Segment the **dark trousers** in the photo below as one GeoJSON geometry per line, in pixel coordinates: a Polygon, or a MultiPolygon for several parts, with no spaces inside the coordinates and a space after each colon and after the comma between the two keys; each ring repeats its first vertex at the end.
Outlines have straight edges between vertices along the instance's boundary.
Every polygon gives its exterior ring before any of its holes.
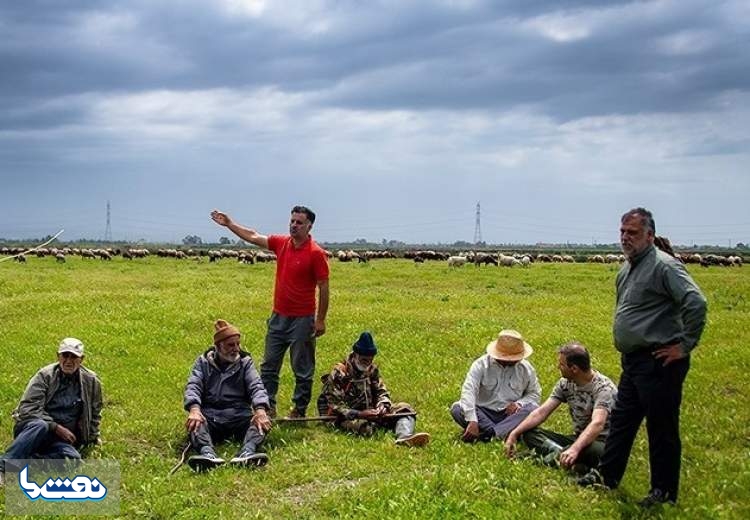
{"type": "MultiPolygon", "coordinates": [[[[533,410],[537,408],[536,404],[531,403],[525,405],[512,415],[507,415],[504,410],[496,411],[488,408],[477,406],[475,410],[480,433],[480,439],[485,441],[490,440],[495,436],[499,439],[503,439],[530,414],[533,410]]],[[[465,417],[458,401],[452,405],[451,411],[451,415],[455,422],[465,429],[469,425],[465,417]]]]}
{"type": "Polygon", "coordinates": [[[681,457],[681,442],[679,434],[679,418],[683,383],[690,366],[689,356],[671,363],[664,368],[662,361],[655,358],[649,349],[622,355],[622,371],[615,405],[611,414],[610,430],[600,464],[600,470],[605,483],[608,487],[616,487],[623,477],[635,437],[645,416],[649,447],[649,457],[651,476],[651,489],[659,489],[675,502],[678,494],[681,457]]]}
{"type": "Polygon", "coordinates": [[[291,367],[295,377],[295,386],[292,400],[296,409],[303,413],[307,410],[312,394],[312,388],[315,369],[315,353],[314,316],[296,317],[288,317],[273,313],[268,322],[264,356],[261,366],[261,378],[269,398],[269,402],[272,409],[276,409],[276,399],[279,383],[279,376],[285,353],[289,348],[290,354],[291,367]]]}
{"type": "Polygon", "coordinates": [[[48,424],[44,420],[38,419],[33,419],[17,423],[14,428],[14,439],[7,451],[0,459],[0,470],[4,469],[4,460],[21,460],[34,458],[49,459],[80,459],[81,455],[75,447],[59,438],[54,432],[49,432],[48,424]]]}
{"type": "MultiPolygon", "coordinates": [[[[526,432],[522,436],[525,444],[541,455],[546,455],[552,451],[549,445],[546,441],[549,440],[565,449],[571,446],[577,438],[575,435],[565,435],[541,428],[534,428],[526,432]]],[[[597,467],[601,458],[604,448],[604,442],[598,440],[593,442],[581,451],[575,463],[584,464],[590,468],[597,467]]]]}
{"type": "Polygon", "coordinates": [[[254,425],[250,421],[250,417],[233,421],[219,423],[209,419],[204,423],[194,432],[190,432],[190,440],[193,447],[196,451],[200,453],[202,448],[207,447],[214,448],[214,444],[230,439],[243,442],[243,446],[240,451],[247,448],[254,452],[263,442],[265,435],[254,425]]]}

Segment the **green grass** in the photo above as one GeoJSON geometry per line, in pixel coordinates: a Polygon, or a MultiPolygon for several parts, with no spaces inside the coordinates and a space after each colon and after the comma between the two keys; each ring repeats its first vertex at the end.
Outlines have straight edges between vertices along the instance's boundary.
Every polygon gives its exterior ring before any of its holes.
{"type": "MultiPolygon", "coordinates": [[[[545,399],[558,377],[555,349],[559,344],[576,338],[591,348],[595,367],[617,381],[620,361],[611,341],[614,266],[589,264],[535,265],[528,269],[491,267],[450,269],[443,262],[417,265],[405,260],[379,260],[366,265],[332,262],[328,333],[318,341],[318,375],[347,354],[361,330],[371,330],[379,347],[378,361],[394,400],[410,401],[419,411],[418,429],[432,434],[432,442],[424,449],[397,448],[389,431],[368,439],[355,438],[317,425],[276,427],[266,441],[271,463],[260,471],[222,468],[208,475],[194,475],[185,468],[168,479],[185,437],[182,392],[192,362],[211,342],[213,320],[221,317],[241,327],[244,345],[259,363],[272,296],[274,265],[209,264],[154,258],[130,262],[116,257],[111,263],[73,258],[60,266],[51,259],[30,258],[28,265],[0,262],[0,447],[11,441],[11,413],[32,373],[55,358],[55,345],[64,336],[80,337],[87,347],[86,365],[98,373],[104,384],[105,408],[102,426],[104,445],[91,456],[119,460],[122,469],[121,510],[124,517],[169,518],[328,518],[560,518],[750,518],[750,393],[748,389],[750,324],[750,269],[690,268],[709,301],[709,321],[686,382],[682,409],[683,465],[680,504],[655,514],[639,512],[634,503],[648,491],[647,447],[643,433],[639,434],[622,487],[614,493],[578,489],[563,472],[504,458],[500,443],[465,445],[458,440],[459,429],[448,415],[469,366],[501,328],[517,328],[536,349],[531,359],[537,369],[545,399]]],[[[293,384],[287,360],[283,370],[278,408],[287,409],[293,384]]],[[[566,410],[554,414],[549,427],[565,431],[570,427],[566,410]]],[[[220,453],[231,454],[238,446],[221,446],[220,453]]]]}

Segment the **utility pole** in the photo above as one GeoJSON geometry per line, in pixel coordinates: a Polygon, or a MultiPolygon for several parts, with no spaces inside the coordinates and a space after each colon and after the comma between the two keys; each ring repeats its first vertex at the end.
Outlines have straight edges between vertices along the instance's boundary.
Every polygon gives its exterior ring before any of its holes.
{"type": "Polygon", "coordinates": [[[111,230],[110,209],[110,202],[108,199],[106,207],[106,225],[104,237],[104,242],[111,242],[112,240],[111,230]]]}
{"type": "Polygon", "coordinates": [[[481,226],[480,205],[477,201],[476,210],[475,228],[474,237],[474,244],[476,245],[482,242],[481,226]]]}

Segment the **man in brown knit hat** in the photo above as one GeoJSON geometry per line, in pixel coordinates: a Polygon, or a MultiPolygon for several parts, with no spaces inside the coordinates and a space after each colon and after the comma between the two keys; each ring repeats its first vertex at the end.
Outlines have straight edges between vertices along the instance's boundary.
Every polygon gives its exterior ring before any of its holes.
{"type": "Polygon", "coordinates": [[[230,464],[244,466],[248,465],[261,466],[268,462],[267,454],[257,452],[271,426],[271,422],[267,414],[269,407],[268,397],[251,355],[240,348],[240,330],[222,319],[215,321],[214,345],[196,359],[186,386],[184,398],[184,409],[189,412],[186,424],[192,446],[199,454],[188,458],[188,465],[196,472],[206,471],[226,462],[216,454],[213,443],[229,439],[241,440],[243,444],[236,456],[229,460],[230,464]]]}

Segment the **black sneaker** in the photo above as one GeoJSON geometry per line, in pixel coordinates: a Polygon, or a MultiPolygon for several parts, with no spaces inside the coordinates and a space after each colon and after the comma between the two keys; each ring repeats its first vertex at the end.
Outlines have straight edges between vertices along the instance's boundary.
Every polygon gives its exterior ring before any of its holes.
{"type": "Polygon", "coordinates": [[[230,464],[240,466],[253,466],[260,467],[266,465],[269,459],[265,453],[256,453],[248,450],[244,450],[229,461],[230,464]]]}
{"type": "Polygon", "coordinates": [[[637,504],[641,507],[647,508],[666,503],[673,505],[676,502],[660,489],[657,488],[650,491],[648,495],[637,504]]]}
{"type": "Polygon", "coordinates": [[[187,462],[188,466],[194,471],[199,473],[211,470],[225,463],[225,460],[219,457],[215,453],[208,452],[196,455],[190,457],[187,462]]]}
{"type": "Polygon", "coordinates": [[[576,482],[579,486],[586,487],[605,487],[603,478],[598,470],[592,468],[588,473],[581,477],[576,480],[576,482]]]}

